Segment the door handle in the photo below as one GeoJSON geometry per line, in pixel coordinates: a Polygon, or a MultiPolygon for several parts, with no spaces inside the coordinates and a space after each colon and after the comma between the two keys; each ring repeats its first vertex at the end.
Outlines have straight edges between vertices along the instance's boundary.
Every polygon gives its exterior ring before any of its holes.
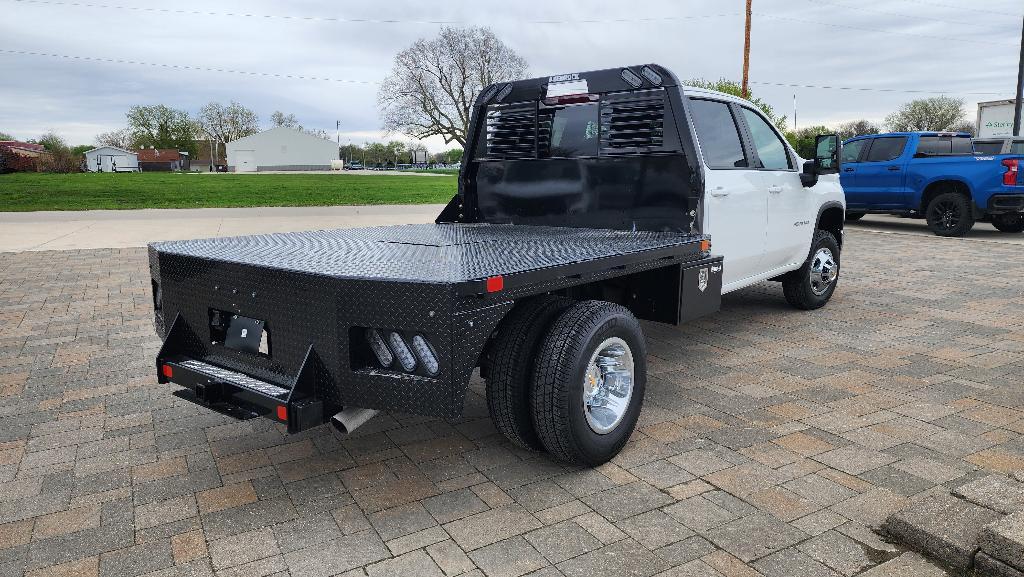
{"type": "Polygon", "coordinates": [[[783,189],[781,186],[769,186],[768,188],[768,192],[771,193],[778,194],[776,193],[781,193],[783,189]]]}
{"type": "Polygon", "coordinates": [[[890,166],[886,168],[889,171],[899,171],[901,170],[899,166],[890,166]]]}
{"type": "Polygon", "coordinates": [[[854,168],[850,167],[846,167],[848,168],[844,168],[844,172],[854,172],[854,168]]]}
{"type": "Polygon", "coordinates": [[[724,197],[730,195],[723,187],[719,186],[714,188],[711,192],[712,197],[724,197]]]}

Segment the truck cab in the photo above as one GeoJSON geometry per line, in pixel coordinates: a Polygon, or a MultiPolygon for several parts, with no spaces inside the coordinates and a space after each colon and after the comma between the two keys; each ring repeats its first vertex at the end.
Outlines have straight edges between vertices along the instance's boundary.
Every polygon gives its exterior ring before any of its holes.
{"type": "Polygon", "coordinates": [[[494,424],[515,446],[588,467],[609,461],[622,449],[638,422],[647,383],[646,345],[640,320],[678,325],[718,311],[722,294],[771,279],[782,283],[784,298],[797,309],[812,310],[826,305],[836,290],[840,272],[844,203],[838,181],[839,145],[836,135],[819,136],[815,159],[801,160],[764,115],[742,98],[682,86],[668,69],[650,64],[506,82],[486,87],[475,100],[456,194],[433,223],[165,242],[149,245],[155,325],[164,342],[156,357],[157,381],[181,385],[180,397],[235,416],[271,418],[292,434],[329,422],[347,434],[381,410],[459,419],[474,369],[485,379],[488,410],[494,424]]]}

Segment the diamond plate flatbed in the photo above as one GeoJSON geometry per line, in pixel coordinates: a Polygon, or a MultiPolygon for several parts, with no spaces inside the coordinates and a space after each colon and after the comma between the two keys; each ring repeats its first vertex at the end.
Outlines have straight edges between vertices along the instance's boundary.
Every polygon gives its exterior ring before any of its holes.
{"type": "MultiPolygon", "coordinates": [[[[681,279],[679,269],[709,260],[700,234],[495,224],[455,223],[330,230],[153,243],[149,247],[157,331],[165,340],[157,365],[170,365],[176,380],[212,404],[218,399],[261,404],[263,411],[287,397],[286,411],[313,404],[326,415],[339,407],[358,407],[451,417],[461,415],[467,382],[491,334],[517,300],[541,293],[571,290],[632,275],[668,271],[669,285],[681,279]],[[380,368],[366,353],[365,334],[369,328],[427,338],[441,366],[436,374],[380,368]],[[224,315],[257,319],[269,336],[267,354],[234,349],[219,337],[214,319],[224,315]],[[487,291],[487,277],[502,276],[501,290],[487,291]],[[265,393],[287,389],[288,395],[265,393]]],[[[658,304],[670,311],[680,298],[672,291],[675,302],[658,304]]]]}
{"type": "Polygon", "coordinates": [[[629,259],[631,255],[654,252],[659,256],[694,253],[693,244],[707,237],[682,233],[491,224],[416,224],[399,226],[344,229],[163,242],[151,244],[157,252],[336,278],[449,284],[478,280],[497,275],[512,275],[545,269],[556,269],[589,261],[629,259]]]}

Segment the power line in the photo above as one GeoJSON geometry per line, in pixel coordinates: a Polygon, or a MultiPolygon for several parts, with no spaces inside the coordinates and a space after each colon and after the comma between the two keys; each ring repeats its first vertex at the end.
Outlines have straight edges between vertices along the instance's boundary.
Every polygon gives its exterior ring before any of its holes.
{"type": "MultiPolygon", "coordinates": [[[[347,18],[327,16],[318,16],[237,12],[227,12],[141,6],[133,6],[54,0],[10,0],[25,4],[117,10],[169,14],[255,18],[260,19],[277,19],[295,21],[386,24],[409,24],[442,25],[469,24],[473,23],[462,20],[396,19],[364,18],[347,18]]],[[[522,21],[523,24],[553,25],[567,24],[632,23],[703,19],[733,16],[740,16],[739,12],[713,14],[666,16],[635,18],[537,20],[522,21]]]]}
{"type": "Polygon", "coordinates": [[[826,85],[820,85],[797,83],[788,83],[760,81],[750,81],[750,84],[766,86],[771,86],[795,88],[803,88],[826,89],[848,91],[873,92],[894,93],[923,94],[956,94],[972,96],[981,96],[1004,95],[1004,92],[983,92],[948,90],[902,89],[894,88],[864,87],[857,87],[826,85]]]}
{"type": "Polygon", "coordinates": [[[994,42],[981,40],[977,40],[952,36],[944,36],[932,35],[909,32],[856,26],[815,21],[763,13],[757,13],[756,16],[763,18],[833,27],[838,28],[881,33],[910,36],[941,40],[945,42],[951,41],[1000,46],[1009,46],[1016,47],[1017,45],[1013,43],[994,42]]]}
{"type": "Polygon", "coordinates": [[[935,7],[959,10],[963,11],[996,15],[1003,16],[1012,16],[1017,14],[1015,13],[1008,13],[1008,11],[1000,11],[980,9],[972,7],[967,7],[959,5],[947,4],[934,2],[930,2],[922,0],[901,0],[903,1],[931,7],[935,7]]]}
{"type": "Polygon", "coordinates": [[[949,24],[964,26],[989,27],[987,23],[970,22],[961,20],[950,20],[924,15],[912,15],[858,6],[854,6],[823,0],[806,0],[810,3],[817,6],[831,6],[844,9],[878,14],[908,19],[922,19],[949,24]]]}
{"type": "MultiPolygon", "coordinates": [[[[367,85],[377,85],[379,81],[342,79],[320,76],[314,76],[256,71],[248,71],[225,68],[205,67],[175,64],[167,64],[125,59],[62,54],[0,48],[0,54],[41,57],[115,64],[145,66],[159,68],[235,74],[260,77],[367,85]]],[[[1004,94],[999,92],[966,92],[955,90],[934,90],[867,87],[857,87],[759,81],[749,81],[755,85],[800,88],[827,89],[849,91],[924,94],[953,94],[990,96],[1004,94]]]]}
{"type": "Polygon", "coordinates": [[[146,66],[157,68],[188,70],[234,74],[263,77],[303,80],[336,82],[341,83],[369,85],[380,84],[376,81],[338,79],[326,77],[255,71],[249,71],[221,68],[193,66],[189,65],[157,63],[125,59],[84,56],[5,49],[0,48],[0,53],[16,55],[44,57],[73,60],[146,66]]]}

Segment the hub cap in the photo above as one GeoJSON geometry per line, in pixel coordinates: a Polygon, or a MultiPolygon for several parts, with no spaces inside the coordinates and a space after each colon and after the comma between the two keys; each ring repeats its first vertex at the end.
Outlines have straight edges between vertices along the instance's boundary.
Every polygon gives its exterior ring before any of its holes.
{"type": "Polygon", "coordinates": [[[812,260],[810,270],[810,282],[811,288],[815,295],[820,296],[826,292],[838,276],[838,265],[835,261],[829,248],[821,248],[815,254],[812,260]]]}
{"type": "Polygon", "coordinates": [[[589,427],[597,434],[608,434],[620,424],[629,406],[633,390],[634,362],[630,348],[622,338],[612,337],[602,342],[596,349],[588,364],[583,383],[583,407],[589,427]]]}

